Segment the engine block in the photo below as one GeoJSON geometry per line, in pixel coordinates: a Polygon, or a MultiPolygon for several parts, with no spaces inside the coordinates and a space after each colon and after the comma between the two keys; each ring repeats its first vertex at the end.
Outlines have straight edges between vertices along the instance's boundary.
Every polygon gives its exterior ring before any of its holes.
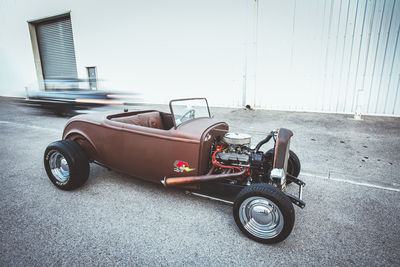
{"type": "Polygon", "coordinates": [[[240,153],[230,152],[220,152],[216,154],[216,159],[220,162],[225,165],[236,165],[245,166],[249,165],[250,161],[250,159],[249,155],[240,153]]]}

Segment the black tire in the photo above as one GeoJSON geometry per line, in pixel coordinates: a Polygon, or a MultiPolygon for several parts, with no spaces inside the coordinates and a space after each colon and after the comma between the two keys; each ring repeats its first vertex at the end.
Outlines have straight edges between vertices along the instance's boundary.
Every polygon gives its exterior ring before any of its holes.
{"type": "MultiPolygon", "coordinates": [[[[267,244],[272,244],[280,242],[287,238],[293,229],[295,218],[295,212],[292,203],[284,193],[271,185],[259,183],[248,186],[241,190],[234,201],[233,214],[236,224],[243,233],[255,241],[267,244]],[[247,230],[243,224],[246,221],[240,213],[242,208],[242,212],[254,214],[255,213],[264,215],[260,220],[269,219],[266,217],[275,218],[269,213],[275,212],[279,209],[283,222],[278,224],[280,225],[275,233],[271,233],[271,236],[265,237],[257,236],[251,233],[251,229],[247,230]],[[267,214],[259,204],[254,204],[248,209],[246,205],[242,206],[249,200],[253,199],[253,197],[257,198],[260,203],[264,202],[269,204],[269,212],[267,214]],[[257,207],[259,211],[255,211],[257,207]]],[[[251,224],[254,226],[261,225],[257,221],[257,219],[252,218],[253,223],[247,223],[247,228],[252,228],[251,224]]],[[[249,202],[249,205],[253,202],[249,202]]],[[[266,223],[265,226],[269,226],[266,223]]]]}
{"type": "Polygon", "coordinates": [[[69,140],[62,140],[51,143],[46,149],[44,155],[44,165],[49,179],[59,188],[63,190],[72,190],[81,186],[87,181],[90,170],[89,161],[85,152],[75,141],[69,140]],[[52,171],[51,165],[52,165],[61,166],[52,171]],[[59,162],[67,162],[68,172],[66,171],[65,164],[59,162]],[[61,160],[65,158],[65,161],[61,160]]]}
{"type": "MultiPolygon", "coordinates": [[[[289,150],[289,156],[287,170],[288,173],[293,176],[298,177],[299,173],[300,173],[301,167],[300,161],[297,155],[291,150],[289,150]]],[[[274,159],[274,148],[272,148],[265,153],[266,157],[267,157],[271,159],[271,167],[274,159]]],[[[287,184],[290,184],[291,182],[292,181],[287,181],[287,184]]]]}

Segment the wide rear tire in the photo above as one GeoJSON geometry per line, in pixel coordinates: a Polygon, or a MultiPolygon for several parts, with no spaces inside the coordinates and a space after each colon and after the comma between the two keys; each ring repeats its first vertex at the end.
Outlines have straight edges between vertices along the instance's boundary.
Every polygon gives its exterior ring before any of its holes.
{"type": "Polygon", "coordinates": [[[81,186],[87,181],[90,170],[89,161],[85,152],[75,141],[69,140],[62,140],[51,143],[46,149],[44,155],[44,165],[48,176],[54,185],[63,190],[72,190],[81,186]]]}
{"type": "Polygon", "coordinates": [[[254,184],[244,188],[237,196],[234,202],[233,211],[234,218],[237,225],[242,232],[250,238],[261,243],[271,244],[280,242],[287,238],[293,229],[295,218],[295,214],[293,206],[291,202],[284,193],[271,185],[267,184],[254,184]]]}

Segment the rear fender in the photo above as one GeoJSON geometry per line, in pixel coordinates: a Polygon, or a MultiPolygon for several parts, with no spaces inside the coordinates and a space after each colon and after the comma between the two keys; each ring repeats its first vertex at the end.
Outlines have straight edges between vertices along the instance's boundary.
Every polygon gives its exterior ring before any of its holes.
{"type": "Polygon", "coordinates": [[[62,139],[65,139],[72,140],[76,142],[83,148],[87,155],[90,160],[93,160],[97,158],[97,151],[94,145],[90,140],[90,139],[86,137],[83,133],[73,132],[69,133],[62,139]]]}

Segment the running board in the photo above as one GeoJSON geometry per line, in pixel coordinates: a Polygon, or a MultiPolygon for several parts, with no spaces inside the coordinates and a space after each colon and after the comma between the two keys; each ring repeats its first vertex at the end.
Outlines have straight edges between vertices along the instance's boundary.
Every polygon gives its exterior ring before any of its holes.
{"type": "Polygon", "coordinates": [[[221,202],[226,204],[233,205],[234,203],[234,202],[218,198],[202,194],[190,191],[185,191],[185,194],[190,195],[191,195],[204,198],[207,199],[208,199],[221,202]]]}

